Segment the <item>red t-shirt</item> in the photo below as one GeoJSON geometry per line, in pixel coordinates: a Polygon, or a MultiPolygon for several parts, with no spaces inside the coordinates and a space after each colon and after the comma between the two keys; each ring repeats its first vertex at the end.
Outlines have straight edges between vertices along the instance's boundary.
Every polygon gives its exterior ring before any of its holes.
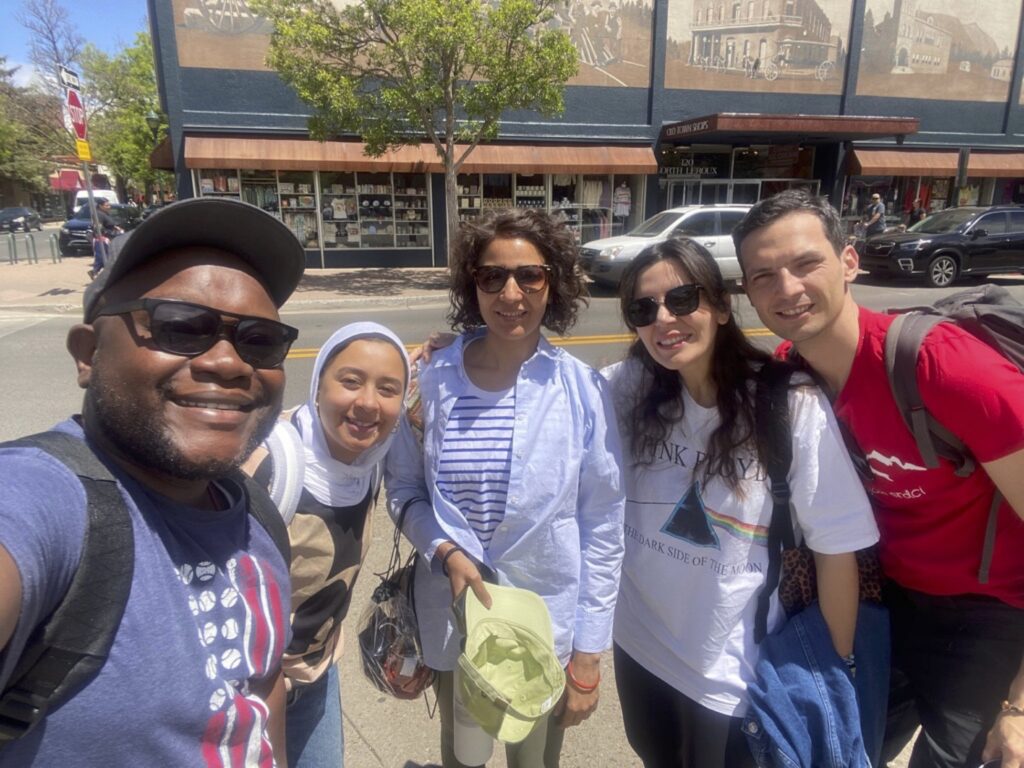
{"type": "MultiPolygon", "coordinates": [[[[869,486],[880,532],[880,556],[886,575],[908,588],[936,595],[985,594],[1024,609],[1024,523],[1005,501],[1001,507],[988,584],[977,581],[985,528],[995,487],[981,467],[966,479],[954,476],[952,464],[942,459],[938,469],[927,469],[892,396],[884,360],[885,334],[894,317],[861,308],[859,316],[861,337],[849,378],[833,404],[836,415],[849,429],[868,460],[874,476],[869,486]]],[[[918,383],[926,407],[936,420],[959,437],[980,463],[995,460],[1024,448],[1024,374],[983,342],[949,323],[934,328],[922,344],[918,362],[918,383]]],[[[792,344],[785,342],[778,350],[783,355],[792,344]]]]}

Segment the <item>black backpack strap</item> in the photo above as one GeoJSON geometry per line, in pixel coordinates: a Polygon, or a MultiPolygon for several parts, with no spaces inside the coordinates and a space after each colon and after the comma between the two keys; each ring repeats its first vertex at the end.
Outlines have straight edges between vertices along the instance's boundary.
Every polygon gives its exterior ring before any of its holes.
{"type": "Polygon", "coordinates": [[[792,435],[788,398],[793,367],[772,361],[765,364],[756,375],[755,414],[755,430],[759,456],[764,465],[768,476],[773,505],[768,533],[768,566],[765,581],[758,593],[754,629],[754,641],[759,644],[767,635],[767,621],[771,597],[779,585],[782,563],[782,550],[795,547],[791,510],[791,491],[788,480],[792,459],[792,435]]]}
{"type": "Polygon", "coordinates": [[[885,347],[885,363],[892,393],[904,421],[912,433],[926,467],[934,469],[939,466],[939,456],[946,458],[955,465],[955,475],[965,478],[975,470],[975,461],[960,439],[931,416],[924,405],[918,384],[917,369],[919,352],[924,339],[935,326],[945,320],[942,316],[909,313],[897,315],[886,334],[885,347]]]}
{"type": "Polygon", "coordinates": [[[39,448],[62,462],[79,477],[86,495],[87,521],[79,564],[68,590],[58,607],[35,631],[27,642],[0,698],[0,746],[22,736],[44,718],[48,710],[67,698],[103,666],[121,622],[131,589],[134,566],[134,539],[130,514],[115,479],[84,441],[64,433],[48,432],[2,444],[6,447],[39,448]]]}
{"type": "Polygon", "coordinates": [[[235,470],[228,476],[243,486],[247,499],[247,506],[249,513],[267,532],[282,555],[289,569],[291,562],[290,540],[287,527],[277,507],[264,486],[240,470],[235,470]]]}

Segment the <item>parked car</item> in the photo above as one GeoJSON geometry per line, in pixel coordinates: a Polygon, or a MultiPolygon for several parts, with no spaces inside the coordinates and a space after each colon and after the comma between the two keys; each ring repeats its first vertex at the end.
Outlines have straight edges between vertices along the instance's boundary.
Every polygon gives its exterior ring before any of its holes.
{"type": "MultiPolygon", "coordinates": [[[[89,206],[85,205],[76,211],[72,218],[65,222],[60,231],[59,240],[59,248],[62,256],[91,256],[93,252],[92,239],[92,225],[89,206]]],[[[135,228],[141,221],[141,213],[137,207],[119,204],[112,205],[109,214],[121,229],[128,231],[135,228]]]]}
{"type": "Polygon", "coordinates": [[[860,264],[863,269],[873,273],[923,277],[926,284],[932,287],[950,286],[960,276],[1015,272],[1024,270],[1024,208],[1013,206],[988,207],[963,207],[946,209],[931,215],[901,233],[884,233],[870,237],[865,244],[860,264]]]}
{"type": "Polygon", "coordinates": [[[646,247],[674,236],[686,236],[706,247],[714,257],[726,281],[736,281],[742,276],[731,237],[732,231],[750,209],[749,205],[700,205],[669,209],[653,216],[625,235],[591,241],[584,244],[581,249],[582,268],[596,282],[617,287],[628,264],[646,247]]]}
{"type": "Polygon", "coordinates": [[[9,207],[0,209],[0,230],[12,232],[19,230],[27,232],[34,228],[42,232],[42,221],[38,212],[31,208],[25,207],[9,207]]]}

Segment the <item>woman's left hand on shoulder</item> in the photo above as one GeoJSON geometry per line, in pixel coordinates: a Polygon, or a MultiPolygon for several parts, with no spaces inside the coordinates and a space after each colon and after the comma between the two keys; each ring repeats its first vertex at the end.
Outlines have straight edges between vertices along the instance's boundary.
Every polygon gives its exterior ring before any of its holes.
{"type": "Polygon", "coordinates": [[[600,663],[601,654],[574,652],[571,663],[571,675],[568,669],[565,690],[561,699],[554,709],[553,716],[558,726],[564,729],[581,724],[596,710],[599,701],[600,663]]]}

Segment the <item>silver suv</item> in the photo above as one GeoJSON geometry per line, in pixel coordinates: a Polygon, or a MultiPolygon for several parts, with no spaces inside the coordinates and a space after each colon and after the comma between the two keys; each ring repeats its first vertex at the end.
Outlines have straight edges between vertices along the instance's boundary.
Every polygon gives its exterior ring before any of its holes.
{"type": "Polygon", "coordinates": [[[726,281],[736,281],[742,276],[731,236],[733,230],[750,209],[750,205],[703,205],[669,209],[649,218],[628,234],[586,242],[582,247],[582,268],[596,282],[617,287],[626,267],[646,247],[674,236],[686,236],[708,249],[718,264],[726,281]]]}

